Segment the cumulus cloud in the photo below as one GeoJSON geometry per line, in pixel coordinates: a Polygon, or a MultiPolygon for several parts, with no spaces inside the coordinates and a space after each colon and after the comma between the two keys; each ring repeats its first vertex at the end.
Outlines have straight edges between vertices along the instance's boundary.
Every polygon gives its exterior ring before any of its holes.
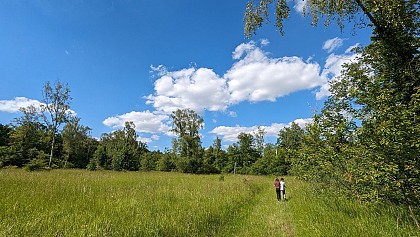
{"type": "Polygon", "coordinates": [[[324,43],[322,48],[328,52],[329,53],[330,53],[339,48],[343,45],[343,43],[344,39],[343,39],[336,37],[335,38],[329,39],[326,41],[324,43]]]}
{"type": "Polygon", "coordinates": [[[189,68],[171,72],[164,68],[160,67],[158,73],[161,77],[155,81],[155,94],[147,96],[147,104],[151,104],[157,110],[162,111],[168,114],[177,109],[189,108],[201,114],[204,110],[215,111],[223,111],[229,106],[229,94],[226,85],[225,79],[219,77],[213,70],[206,68],[189,68]]]}
{"type": "Polygon", "coordinates": [[[170,127],[166,122],[169,118],[167,115],[154,112],[152,112],[148,111],[139,112],[133,111],[128,113],[107,118],[103,122],[104,125],[114,128],[118,129],[124,127],[125,122],[133,122],[135,126],[136,131],[138,132],[154,134],[159,133],[163,133],[168,134],[170,127]]]}
{"type": "MultiPolygon", "coordinates": [[[[254,134],[257,133],[259,127],[266,132],[265,136],[270,137],[277,137],[280,130],[286,127],[288,127],[293,123],[291,122],[289,123],[274,123],[268,126],[258,126],[245,127],[237,125],[235,126],[219,126],[213,129],[210,133],[215,134],[220,137],[221,137],[223,141],[230,142],[237,142],[237,138],[240,133],[254,134]]],[[[297,119],[293,121],[301,127],[304,127],[308,123],[312,122],[312,118],[308,118],[304,119],[297,119]]]]}
{"type": "MultiPolygon", "coordinates": [[[[37,100],[31,99],[24,97],[16,97],[12,100],[0,100],[0,111],[4,112],[13,113],[19,112],[21,108],[26,108],[30,106],[34,106],[37,110],[39,113],[41,110],[41,106],[45,106],[45,104],[37,100]]],[[[69,109],[68,111],[67,109],[67,114],[71,116],[75,116],[78,114],[74,111],[69,109]]]]}
{"type": "Polygon", "coordinates": [[[244,101],[256,102],[263,101],[275,101],[276,99],[297,91],[311,89],[320,86],[327,81],[320,75],[320,66],[316,63],[303,61],[303,59],[296,57],[271,58],[259,47],[253,41],[237,46],[233,54],[233,58],[238,60],[224,76],[228,84],[232,105],[244,101]]]}
{"type": "MultiPolygon", "coordinates": [[[[343,69],[344,64],[354,62],[360,55],[356,53],[352,53],[351,49],[352,49],[358,46],[357,45],[349,47],[344,54],[337,55],[335,54],[330,54],[326,60],[326,62],[324,68],[322,72],[323,77],[331,79],[329,81],[335,80],[339,80],[343,69]]],[[[319,100],[330,95],[329,91],[330,87],[329,83],[325,83],[325,84],[321,86],[319,90],[316,93],[316,99],[319,100]]]]}
{"type": "MultiPolygon", "coordinates": [[[[147,104],[152,105],[156,111],[133,112],[108,118],[103,123],[108,126],[115,128],[123,127],[126,121],[133,121],[136,126],[136,130],[141,133],[174,135],[169,132],[169,114],[177,109],[189,108],[201,114],[205,111],[221,111],[228,116],[237,117],[236,112],[228,110],[230,106],[247,101],[253,103],[264,101],[275,101],[279,98],[301,90],[311,90],[317,88],[316,98],[321,99],[329,95],[329,81],[339,77],[343,64],[357,57],[349,51],[351,47],[342,55],[330,54],[322,71],[319,64],[309,59],[305,60],[296,56],[275,58],[261,48],[270,43],[264,39],[257,43],[252,41],[238,45],[232,52],[233,65],[222,75],[218,75],[211,69],[203,67],[198,68],[194,66],[178,70],[170,71],[164,65],[151,66],[152,77],[156,79],[154,83],[154,93],[144,97],[147,104]]],[[[241,132],[250,133],[257,132],[258,126],[242,127],[238,125],[233,127],[221,126],[214,128],[211,133],[221,136],[226,141],[236,141],[238,136],[241,132]]],[[[270,125],[261,127],[266,131],[266,136],[276,136],[281,129],[291,124],[274,123],[270,125]]],[[[344,39],[334,38],[325,42],[322,48],[330,52],[340,47],[344,39]]],[[[310,119],[299,119],[294,121],[301,126],[311,121],[310,119]]],[[[160,137],[141,137],[142,141],[150,142],[160,137]]]]}
{"type": "Polygon", "coordinates": [[[37,100],[29,99],[25,97],[16,97],[12,100],[0,100],[0,111],[11,113],[19,112],[20,107],[21,108],[25,108],[32,105],[33,106],[36,108],[40,108],[40,107],[42,103],[37,100]]]}
{"type": "MultiPolygon", "coordinates": [[[[229,106],[245,101],[253,102],[266,101],[274,101],[278,98],[297,91],[311,89],[320,86],[327,81],[320,74],[320,66],[316,63],[305,61],[298,57],[292,57],[272,58],[255,43],[251,41],[252,42],[239,44],[232,53],[232,57],[235,61],[230,69],[222,76],[217,75],[212,69],[204,68],[187,68],[176,71],[168,71],[164,66],[151,67],[152,71],[156,73],[159,77],[154,83],[155,93],[145,97],[147,100],[146,104],[151,104],[156,110],[164,112],[168,114],[177,109],[190,108],[200,113],[206,110],[211,111],[225,111],[229,106]]],[[[262,47],[270,43],[268,40],[261,40],[262,47]]]]}

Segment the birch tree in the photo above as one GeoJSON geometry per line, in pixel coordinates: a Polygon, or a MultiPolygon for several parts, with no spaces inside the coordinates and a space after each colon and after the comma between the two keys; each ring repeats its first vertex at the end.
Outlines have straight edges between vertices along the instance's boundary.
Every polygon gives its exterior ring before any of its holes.
{"type": "Polygon", "coordinates": [[[70,89],[68,84],[63,85],[58,79],[52,86],[49,81],[44,84],[43,91],[43,103],[41,106],[42,116],[48,128],[51,140],[51,146],[48,165],[51,167],[56,139],[56,136],[59,131],[61,125],[69,120],[70,114],[70,103],[72,99],[70,96],[70,89]]]}

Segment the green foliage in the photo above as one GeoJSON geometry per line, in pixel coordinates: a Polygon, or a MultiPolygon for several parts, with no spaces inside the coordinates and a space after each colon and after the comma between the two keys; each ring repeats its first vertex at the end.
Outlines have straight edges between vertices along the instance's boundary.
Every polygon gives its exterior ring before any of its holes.
{"type": "Polygon", "coordinates": [[[104,144],[100,143],[95,151],[93,155],[93,158],[90,160],[88,166],[87,164],[87,169],[90,170],[109,169],[110,169],[110,156],[109,158],[106,152],[106,149],[104,144]]]}
{"type": "Polygon", "coordinates": [[[32,171],[43,170],[48,168],[48,162],[47,164],[48,155],[42,152],[39,152],[36,158],[32,159],[29,163],[24,166],[24,169],[27,171],[32,171]]]}
{"type": "MultiPolygon", "coordinates": [[[[372,27],[372,44],[358,50],[359,56],[357,60],[345,66],[341,78],[331,81],[331,95],[320,113],[315,116],[313,124],[307,126],[302,142],[294,151],[292,162],[292,172],[306,179],[316,179],[338,191],[366,200],[402,204],[411,208],[420,206],[420,152],[419,107],[420,79],[419,50],[420,46],[419,33],[420,18],[418,1],[397,0],[393,1],[361,1],[355,0],[322,1],[306,0],[303,14],[312,16],[312,22],[315,26],[321,18],[327,27],[334,19],[342,29],[344,20],[354,22],[355,28],[362,27],[367,19],[372,27]]],[[[262,22],[269,20],[269,6],[274,2],[270,0],[259,0],[259,4],[249,1],[245,15],[245,33],[248,37],[262,26],[262,22]]],[[[281,21],[288,17],[290,10],[283,0],[276,3],[276,18],[281,21]]],[[[282,34],[283,24],[276,24],[282,34]]],[[[288,139],[281,134],[282,141],[288,139]]]]}
{"type": "MultiPolygon", "coordinates": [[[[321,18],[324,20],[323,24],[328,27],[333,20],[342,30],[344,27],[344,22],[353,22],[353,28],[362,28],[369,24],[375,27],[379,31],[381,36],[385,35],[397,28],[406,30],[418,28],[418,21],[412,19],[418,17],[418,2],[401,0],[389,1],[385,0],[373,1],[347,0],[324,1],[314,0],[306,0],[303,9],[304,16],[310,16],[312,25],[316,26],[321,18]]],[[[272,0],[250,0],[246,5],[246,10],[244,16],[244,34],[248,38],[260,28],[264,22],[268,23],[270,18],[270,11],[274,10],[274,14],[276,19],[275,24],[281,35],[284,35],[283,21],[290,16],[290,8],[287,4],[288,1],[284,0],[275,1],[273,9],[270,8],[274,1],[272,0]]]]}
{"type": "MultiPolygon", "coordinates": [[[[160,158],[161,156],[162,158],[162,153],[158,151],[159,152],[152,151],[154,152],[148,152],[142,155],[140,163],[140,170],[147,171],[157,170],[158,162],[160,158]]],[[[171,171],[169,170],[161,170],[164,171],[171,171]]]]}
{"type": "Polygon", "coordinates": [[[64,164],[64,168],[70,167],[69,164],[70,162],[74,168],[86,168],[87,165],[92,158],[96,148],[97,144],[96,140],[89,137],[90,128],[79,124],[80,118],[71,118],[68,122],[64,127],[62,132],[63,142],[64,164]]]}
{"type": "Polygon", "coordinates": [[[172,122],[172,127],[171,131],[178,135],[178,139],[173,139],[173,152],[179,156],[176,162],[177,167],[181,172],[192,173],[197,173],[202,162],[202,157],[201,138],[198,130],[203,128],[203,119],[194,111],[190,109],[177,109],[176,111],[172,112],[171,116],[172,122]]]}
{"type": "MultiPolygon", "coordinates": [[[[244,28],[245,30],[245,36],[249,38],[253,34],[255,34],[256,30],[261,27],[264,22],[268,22],[269,14],[269,7],[273,2],[273,0],[260,0],[258,5],[254,4],[255,0],[251,0],[246,4],[246,8],[244,20],[245,24],[244,28]]],[[[281,35],[284,35],[283,26],[283,20],[290,16],[290,10],[288,6],[286,0],[277,0],[275,9],[276,15],[276,21],[275,25],[279,30],[281,35]]]]}
{"type": "Polygon", "coordinates": [[[163,154],[162,154],[157,164],[157,170],[160,171],[165,171],[167,172],[176,170],[176,166],[175,162],[176,158],[176,155],[172,153],[167,152],[163,154]]]}
{"type": "Polygon", "coordinates": [[[290,159],[288,153],[285,149],[270,144],[266,146],[263,157],[259,159],[253,164],[252,169],[252,174],[267,175],[287,175],[289,172],[290,166],[289,162],[286,161],[290,159]]]}
{"type": "Polygon", "coordinates": [[[39,152],[48,152],[48,135],[45,127],[39,122],[39,118],[36,112],[34,107],[29,107],[25,109],[20,109],[23,113],[22,117],[16,120],[16,125],[13,130],[9,132],[9,145],[7,149],[4,149],[4,154],[3,159],[4,165],[14,165],[19,167],[23,166],[31,160],[36,158],[39,152]]]}
{"type": "Polygon", "coordinates": [[[4,125],[0,123],[0,147],[9,145],[10,139],[10,132],[13,130],[11,126],[7,125],[4,125]]]}
{"type": "Polygon", "coordinates": [[[140,156],[144,152],[145,147],[142,143],[137,141],[137,137],[135,129],[135,126],[133,122],[126,122],[124,128],[120,130],[115,131],[109,134],[103,134],[100,144],[94,154],[92,159],[88,165],[88,168],[92,170],[101,169],[124,170],[139,170],[140,166],[140,156]]]}
{"type": "Polygon", "coordinates": [[[44,85],[43,92],[43,104],[41,104],[41,108],[42,112],[41,115],[47,127],[51,140],[50,156],[49,161],[49,166],[51,167],[53,157],[56,138],[56,135],[59,129],[62,124],[67,122],[71,116],[70,107],[70,103],[72,99],[70,96],[70,90],[68,84],[63,85],[58,79],[53,86],[48,80],[44,85]]]}

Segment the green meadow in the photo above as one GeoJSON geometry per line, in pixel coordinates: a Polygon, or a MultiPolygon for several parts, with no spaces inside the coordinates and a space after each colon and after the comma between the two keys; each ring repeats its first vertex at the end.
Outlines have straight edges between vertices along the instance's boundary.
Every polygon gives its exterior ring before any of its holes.
{"type": "Polygon", "coordinates": [[[58,170],[35,172],[29,172],[19,169],[0,169],[0,236],[420,236],[406,211],[397,207],[382,207],[361,205],[357,202],[335,197],[324,192],[317,192],[309,184],[291,177],[285,177],[288,188],[288,201],[277,203],[272,183],[274,177],[264,176],[224,175],[223,180],[221,175],[198,175],[175,173],[151,172],[127,172],[72,170],[58,170]]]}

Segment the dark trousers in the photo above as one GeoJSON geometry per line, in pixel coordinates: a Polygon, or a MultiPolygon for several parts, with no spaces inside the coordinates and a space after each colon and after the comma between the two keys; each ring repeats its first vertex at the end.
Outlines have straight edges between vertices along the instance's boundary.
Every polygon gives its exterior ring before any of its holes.
{"type": "Polygon", "coordinates": [[[279,188],[276,188],[277,200],[280,201],[281,199],[281,197],[280,192],[281,192],[279,188]]]}

